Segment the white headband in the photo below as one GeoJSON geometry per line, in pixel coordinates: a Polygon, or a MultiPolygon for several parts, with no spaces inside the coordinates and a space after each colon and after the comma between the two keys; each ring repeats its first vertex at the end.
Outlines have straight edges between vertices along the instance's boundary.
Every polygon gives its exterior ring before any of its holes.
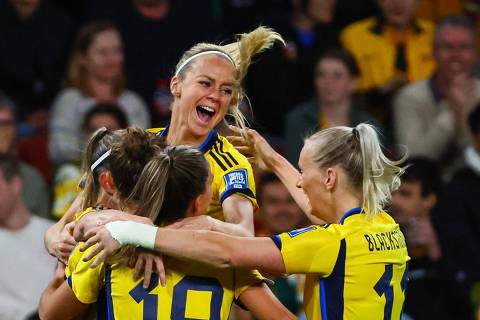
{"type": "Polygon", "coordinates": [[[110,155],[112,150],[110,149],[109,149],[94,162],[91,166],[91,171],[92,171],[103,161],[110,155]]]}
{"type": "Polygon", "coordinates": [[[233,59],[227,54],[221,51],[217,50],[211,50],[207,51],[204,51],[193,55],[187,59],[180,65],[175,73],[175,76],[178,76],[179,72],[190,62],[195,58],[197,58],[197,57],[209,54],[215,54],[220,55],[228,59],[234,66],[235,68],[235,63],[233,59]]]}

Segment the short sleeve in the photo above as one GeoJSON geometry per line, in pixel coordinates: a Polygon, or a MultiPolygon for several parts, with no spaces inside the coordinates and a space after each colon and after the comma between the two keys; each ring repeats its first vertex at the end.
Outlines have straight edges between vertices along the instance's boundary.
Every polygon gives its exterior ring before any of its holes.
{"type": "Polygon", "coordinates": [[[290,274],[297,273],[314,273],[326,276],[330,274],[335,264],[340,247],[341,240],[339,234],[330,226],[312,226],[288,232],[273,236],[272,239],[280,250],[284,261],[286,272],[290,274]]]}
{"type": "Polygon", "coordinates": [[[91,247],[84,252],[80,252],[79,248],[81,247],[83,243],[79,243],[69,258],[69,263],[66,269],[66,280],[79,301],[85,304],[90,304],[96,302],[100,292],[104,284],[105,265],[102,263],[95,268],[91,268],[90,266],[94,259],[87,262],[82,261],[83,257],[91,251],[94,247],[91,247]]]}
{"type": "Polygon", "coordinates": [[[220,151],[219,156],[224,156],[231,166],[226,167],[218,181],[219,194],[221,204],[227,198],[232,195],[235,194],[248,198],[257,209],[258,205],[256,199],[255,181],[252,167],[246,158],[235,149],[228,142],[224,142],[226,151],[222,153],[220,151]]]}
{"type": "Polygon", "coordinates": [[[265,278],[256,270],[234,269],[235,283],[234,293],[235,299],[238,299],[242,293],[250,287],[260,282],[264,281],[265,278]]]}

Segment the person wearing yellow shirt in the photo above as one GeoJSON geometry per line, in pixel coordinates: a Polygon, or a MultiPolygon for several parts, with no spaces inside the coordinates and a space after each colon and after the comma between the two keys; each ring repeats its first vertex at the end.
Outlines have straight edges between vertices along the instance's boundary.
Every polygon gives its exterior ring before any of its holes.
{"type": "MultiPolygon", "coordinates": [[[[218,231],[243,236],[254,236],[253,214],[257,207],[252,169],[246,158],[234,149],[227,140],[218,134],[215,129],[224,119],[227,114],[233,117],[237,125],[244,126],[245,120],[239,109],[239,105],[244,96],[241,83],[246,74],[252,58],[255,54],[271,47],[275,41],[284,42],[279,34],[266,27],[260,27],[239,37],[238,41],[223,46],[209,43],[200,43],[187,50],[180,59],[171,80],[170,87],[173,97],[171,122],[167,129],[150,130],[164,137],[169,145],[185,144],[198,148],[207,158],[214,176],[212,201],[208,211],[209,215],[198,217],[185,221],[189,223],[207,223],[218,231]]],[[[45,242],[48,251],[62,260],[67,259],[69,251],[62,248],[72,248],[75,240],[63,231],[66,224],[71,221],[78,210],[71,207],[61,220],[46,233],[45,242]]]]}
{"type": "Polygon", "coordinates": [[[274,151],[256,131],[247,130],[250,143],[243,147],[252,147],[265,167],[275,172],[304,211],[326,222],[322,225],[315,225],[269,237],[252,238],[238,237],[206,231],[175,230],[150,226],[130,221],[116,221],[94,226],[87,231],[90,237],[85,244],[84,249],[98,243],[84,259],[89,259],[98,256],[92,266],[96,266],[114,251],[125,245],[135,245],[152,248],[167,255],[182,259],[192,259],[220,267],[256,268],[273,273],[307,274],[304,293],[305,311],[308,319],[397,319],[401,316],[408,276],[407,263],[409,259],[404,236],[395,220],[382,209],[400,183],[399,177],[403,170],[399,165],[403,161],[390,161],[382,152],[378,137],[373,127],[367,124],[360,124],[355,127],[334,127],[319,131],[306,140],[299,162],[300,173],[284,158],[274,151]],[[148,239],[138,236],[139,232],[145,229],[152,233],[148,239]]]}
{"type": "MultiPolygon", "coordinates": [[[[147,288],[141,279],[135,279],[133,269],[123,263],[129,249],[120,252],[115,258],[93,268],[83,258],[90,254],[91,250],[83,252],[81,242],[70,256],[64,279],[59,275],[51,282],[42,296],[39,312],[41,319],[72,319],[78,316],[89,318],[89,313],[94,310],[98,319],[210,319],[227,320],[234,300],[240,301],[259,319],[291,319],[295,318],[273,295],[263,282],[263,278],[258,272],[245,269],[226,269],[220,270],[192,261],[187,262],[172,258],[166,258],[166,282],[160,286],[159,274],[154,274],[147,288]]],[[[110,133],[101,128],[90,140],[84,160],[88,165],[85,189],[85,199],[82,205],[85,213],[100,207],[121,208],[127,212],[147,217],[157,225],[166,225],[178,219],[205,212],[212,193],[211,182],[212,178],[207,161],[199,151],[187,146],[163,146],[156,137],[136,127],[110,133]]],[[[147,230],[136,235],[147,237],[151,235],[147,230]]],[[[76,218],[81,220],[82,212],[76,218]]]]}

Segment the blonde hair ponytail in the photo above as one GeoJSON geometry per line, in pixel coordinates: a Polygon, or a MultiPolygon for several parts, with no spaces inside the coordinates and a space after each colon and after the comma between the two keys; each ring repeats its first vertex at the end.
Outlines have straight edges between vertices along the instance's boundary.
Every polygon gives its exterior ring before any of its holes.
{"type": "Polygon", "coordinates": [[[354,128],[346,127],[335,127],[322,130],[309,137],[305,142],[314,143],[314,161],[321,167],[337,165],[341,166],[345,171],[350,181],[351,186],[361,194],[362,206],[366,211],[367,216],[374,216],[378,214],[388,202],[391,196],[391,192],[397,189],[400,184],[400,177],[404,170],[400,165],[406,160],[406,155],[401,159],[397,161],[389,160],[383,153],[377,133],[373,126],[363,123],[354,128]]]}
{"type": "Polygon", "coordinates": [[[354,134],[358,134],[360,145],[363,167],[362,200],[364,208],[368,210],[367,213],[371,215],[377,215],[390,200],[392,191],[397,190],[400,185],[400,176],[405,170],[399,166],[405,160],[406,155],[401,159],[397,161],[393,161],[387,158],[382,152],[377,133],[371,125],[365,124],[359,124],[352,130],[354,134]]]}

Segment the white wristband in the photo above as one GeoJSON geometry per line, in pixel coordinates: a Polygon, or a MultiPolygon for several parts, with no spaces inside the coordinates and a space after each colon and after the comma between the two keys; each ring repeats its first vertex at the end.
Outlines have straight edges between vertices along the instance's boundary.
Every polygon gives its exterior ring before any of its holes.
{"type": "Polygon", "coordinates": [[[133,221],[114,221],[106,224],[106,227],[113,239],[117,240],[122,246],[126,245],[130,245],[139,246],[148,249],[154,249],[156,234],[158,228],[154,226],[135,222],[133,221]]]}

